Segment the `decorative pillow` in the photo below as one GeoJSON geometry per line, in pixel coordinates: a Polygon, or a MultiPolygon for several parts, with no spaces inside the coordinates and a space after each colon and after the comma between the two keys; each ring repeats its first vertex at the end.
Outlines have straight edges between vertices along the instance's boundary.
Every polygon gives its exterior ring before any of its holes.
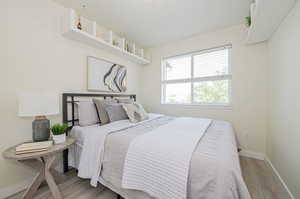
{"type": "Polygon", "coordinates": [[[129,104],[134,103],[134,100],[132,99],[117,99],[118,103],[122,103],[129,104]]]}
{"type": "Polygon", "coordinates": [[[134,123],[142,121],[148,119],[149,117],[147,113],[142,106],[143,105],[133,102],[135,103],[129,104],[123,104],[122,106],[126,113],[129,118],[130,121],[134,123]]]}
{"type": "Polygon", "coordinates": [[[127,117],[126,113],[122,107],[122,105],[120,104],[109,104],[111,105],[107,105],[106,104],[105,109],[109,118],[109,121],[112,122],[120,120],[124,120],[128,119],[128,115],[127,117]]]}
{"type": "Polygon", "coordinates": [[[87,126],[96,124],[100,122],[98,117],[95,105],[92,101],[80,101],[78,102],[77,103],[78,112],[79,124],[81,126],[87,126]]]}
{"type": "Polygon", "coordinates": [[[93,101],[96,106],[100,122],[101,122],[101,125],[109,123],[109,121],[110,121],[105,107],[108,105],[113,104],[117,104],[116,100],[112,99],[110,100],[106,100],[94,98],[93,101]]]}

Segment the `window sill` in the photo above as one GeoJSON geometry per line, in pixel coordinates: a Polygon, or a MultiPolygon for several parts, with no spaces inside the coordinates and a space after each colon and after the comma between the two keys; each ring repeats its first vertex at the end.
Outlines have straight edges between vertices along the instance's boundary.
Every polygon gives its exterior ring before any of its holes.
{"type": "Polygon", "coordinates": [[[169,106],[173,106],[187,108],[194,108],[205,109],[222,110],[232,110],[232,105],[230,104],[179,104],[173,103],[175,104],[169,103],[161,103],[161,105],[169,106]]]}

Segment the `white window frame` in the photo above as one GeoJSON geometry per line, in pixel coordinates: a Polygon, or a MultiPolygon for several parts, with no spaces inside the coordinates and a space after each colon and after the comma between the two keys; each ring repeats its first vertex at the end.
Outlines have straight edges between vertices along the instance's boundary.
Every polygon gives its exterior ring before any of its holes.
{"type": "Polygon", "coordinates": [[[161,63],[161,104],[166,105],[177,105],[194,106],[198,106],[210,108],[231,108],[232,104],[232,84],[231,61],[231,52],[232,46],[233,45],[229,44],[227,45],[221,46],[203,50],[197,51],[192,52],[174,56],[162,58],[161,63]],[[193,61],[194,59],[193,57],[198,55],[216,51],[223,50],[228,48],[228,74],[224,75],[220,75],[194,78],[194,65],[193,61]],[[203,103],[195,102],[194,99],[193,83],[205,81],[213,81],[215,80],[229,80],[228,87],[228,94],[229,102],[227,103],[203,103]],[[173,58],[175,59],[180,57],[184,57],[186,56],[191,56],[191,78],[180,79],[166,80],[165,61],[173,58]],[[174,83],[187,83],[185,82],[191,83],[191,103],[166,103],[165,89],[167,84],[174,83]]]}

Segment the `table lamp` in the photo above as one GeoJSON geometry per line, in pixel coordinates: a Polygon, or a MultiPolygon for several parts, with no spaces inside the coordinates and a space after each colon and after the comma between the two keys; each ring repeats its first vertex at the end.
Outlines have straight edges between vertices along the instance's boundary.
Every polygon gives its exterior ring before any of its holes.
{"type": "Polygon", "coordinates": [[[32,123],[32,138],[34,142],[41,141],[45,141],[49,139],[50,135],[50,121],[45,117],[48,115],[54,115],[59,114],[59,99],[58,95],[53,93],[47,92],[24,92],[19,94],[19,107],[18,116],[23,117],[35,117],[35,119],[32,123]]]}

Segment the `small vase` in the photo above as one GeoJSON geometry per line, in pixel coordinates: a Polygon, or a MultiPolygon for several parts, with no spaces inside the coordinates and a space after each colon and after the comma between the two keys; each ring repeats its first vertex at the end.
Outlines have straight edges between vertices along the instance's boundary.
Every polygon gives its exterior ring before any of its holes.
{"type": "Polygon", "coordinates": [[[66,140],[66,134],[64,133],[65,134],[58,135],[54,135],[52,136],[55,144],[61,144],[65,142],[66,140]]]}
{"type": "Polygon", "coordinates": [[[79,17],[77,27],[77,29],[82,30],[82,24],[81,26],[80,15],[79,17]]]}

